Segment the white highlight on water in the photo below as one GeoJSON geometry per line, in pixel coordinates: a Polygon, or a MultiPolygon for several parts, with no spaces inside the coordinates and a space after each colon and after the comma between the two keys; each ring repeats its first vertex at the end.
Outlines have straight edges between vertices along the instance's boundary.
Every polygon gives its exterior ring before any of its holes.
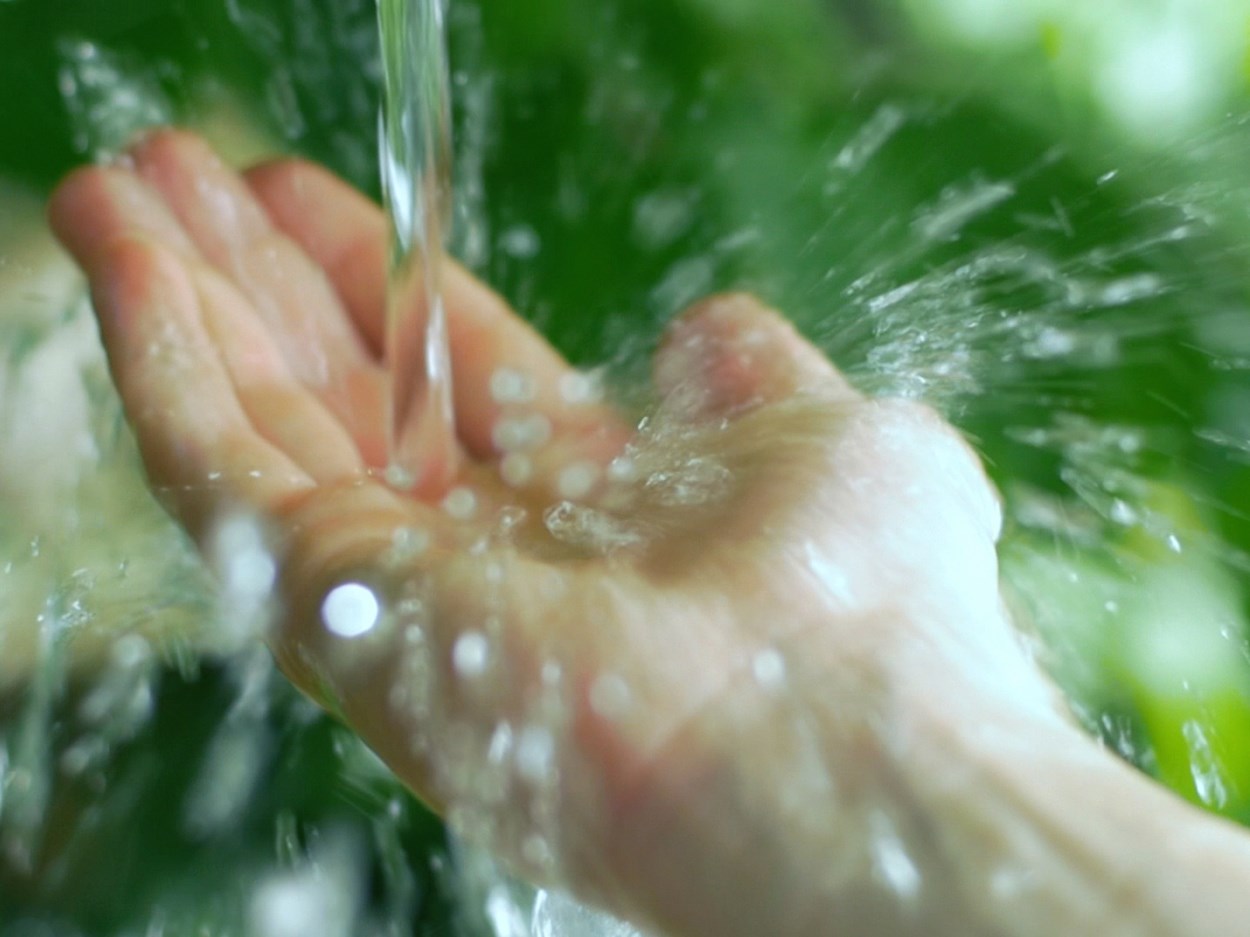
{"type": "Polygon", "coordinates": [[[460,636],[453,647],[453,666],[460,677],[471,678],[481,676],[485,671],[489,661],[490,645],[485,635],[477,631],[468,631],[460,636]]]}
{"type": "Polygon", "coordinates": [[[327,629],[336,635],[346,638],[356,638],[371,632],[377,625],[381,616],[381,607],[376,595],[369,587],[357,582],[349,582],[337,586],[330,591],[323,602],[321,613],[322,619],[327,629]]]}

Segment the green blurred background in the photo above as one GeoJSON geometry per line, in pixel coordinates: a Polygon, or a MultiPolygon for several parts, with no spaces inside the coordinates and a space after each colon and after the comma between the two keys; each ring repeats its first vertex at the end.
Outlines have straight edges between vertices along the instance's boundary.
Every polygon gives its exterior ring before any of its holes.
{"type": "MultiPolygon", "coordinates": [[[[639,406],[648,353],[664,323],[685,304],[714,289],[751,288],[789,314],[865,389],[928,398],[971,436],[1003,491],[1008,510],[1003,571],[1021,622],[1092,732],[1188,799],[1250,821],[1250,676],[1245,579],[1250,562],[1250,161],[1246,161],[1250,15],[1232,0],[1140,4],[1062,0],[530,0],[452,0],[449,17],[457,156],[454,250],[581,365],[605,365],[622,400],[639,406]]],[[[35,677],[8,692],[0,742],[0,934],[241,934],[258,879],[353,857],[364,933],[448,934],[480,926],[456,908],[455,863],[439,827],[348,734],[300,702],[254,653],[202,658],[185,650],[111,685],[115,701],[151,694],[128,723],[91,716],[98,679],[63,676],[53,647],[35,677]],[[207,764],[234,758],[253,772],[211,825],[195,821],[207,764]]],[[[320,160],[375,195],[379,68],[374,4],[360,0],[0,0],[0,176],[14,205],[36,203],[73,164],[113,154],[138,127],[172,120],[203,128],[237,157],[294,150],[320,160]]],[[[100,465],[138,478],[113,402],[100,390],[100,465]]],[[[62,320],[33,330],[16,314],[0,330],[10,362],[30,354],[62,320]]],[[[211,616],[209,591],[187,561],[178,614],[211,616]]],[[[75,485],[63,527],[96,510],[90,473],[75,485]]],[[[5,282],[0,311],[30,303],[35,288],[18,276],[5,282]]],[[[0,538],[15,556],[43,531],[22,520],[0,538]]],[[[136,586],[137,616],[159,617],[165,607],[136,586]]],[[[0,268],[21,252],[22,230],[0,242],[0,268]]],[[[48,588],[53,605],[68,594],[60,578],[48,588]]]]}

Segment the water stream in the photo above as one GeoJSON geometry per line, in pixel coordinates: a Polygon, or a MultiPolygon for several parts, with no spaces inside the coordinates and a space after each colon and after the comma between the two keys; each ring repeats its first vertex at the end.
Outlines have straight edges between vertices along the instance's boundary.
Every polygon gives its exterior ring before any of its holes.
{"type": "Polygon", "coordinates": [[[383,189],[391,228],[391,256],[387,295],[385,356],[392,383],[387,421],[390,456],[388,479],[401,489],[444,482],[448,468],[439,454],[449,452],[454,434],[451,380],[441,276],[442,254],[451,219],[452,147],[444,0],[380,0],[378,10],[384,77],[384,99],[379,145],[383,189]]]}

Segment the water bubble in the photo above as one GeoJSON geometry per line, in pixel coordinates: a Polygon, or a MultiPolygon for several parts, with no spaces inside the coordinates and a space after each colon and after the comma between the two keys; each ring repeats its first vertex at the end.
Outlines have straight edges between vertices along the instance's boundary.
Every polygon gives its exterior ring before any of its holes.
{"type": "Polygon", "coordinates": [[[432,537],[429,531],[422,528],[407,526],[401,526],[395,530],[392,536],[392,542],[390,554],[391,559],[398,562],[409,561],[422,555],[428,550],[432,542],[432,537]]]}
{"type": "Polygon", "coordinates": [[[531,481],[533,474],[533,462],[529,457],[519,453],[510,453],[501,460],[500,467],[500,474],[504,483],[514,488],[522,487],[531,481]]]}
{"type": "Polygon", "coordinates": [[[536,230],[528,225],[518,224],[506,229],[499,237],[499,247],[502,252],[514,258],[524,260],[531,259],[539,254],[541,247],[541,239],[536,230]]]}
{"type": "Polygon", "coordinates": [[[453,648],[453,666],[459,675],[466,678],[475,678],[480,676],[486,671],[490,654],[490,644],[485,635],[476,631],[467,631],[458,638],[453,648]]]}
{"type": "Polygon", "coordinates": [[[554,768],[555,740],[550,730],[542,726],[527,726],[521,731],[517,745],[516,758],[518,771],[522,778],[532,783],[539,783],[549,779],[554,768]]]}
{"type": "Polygon", "coordinates": [[[602,376],[600,371],[587,372],[581,371],[570,371],[560,376],[558,383],[558,389],[561,399],[568,405],[582,405],[598,403],[603,397],[602,376]]]}
{"type": "Polygon", "coordinates": [[[602,717],[612,720],[621,719],[628,711],[632,702],[632,695],[629,687],[623,678],[615,674],[605,674],[596,678],[590,689],[589,701],[592,709],[602,717]]]}
{"type": "Polygon", "coordinates": [[[580,461],[572,464],[561,470],[557,478],[556,491],[563,498],[573,500],[584,498],[592,491],[599,477],[599,467],[592,461],[580,461]]]}
{"type": "MultiPolygon", "coordinates": [[[[509,505],[499,510],[496,528],[497,535],[502,538],[507,539],[528,518],[528,512],[523,508],[513,505],[509,505]]],[[[504,474],[501,466],[501,475],[504,474]]]]}
{"type": "Polygon", "coordinates": [[[383,475],[386,484],[397,491],[410,491],[416,486],[416,476],[406,468],[398,464],[392,463],[385,468],[383,475]]]}
{"type": "Polygon", "coordinates": [[[515,403],[528,403],[534,399],[536,392],[536,385],[532,376],[513,368],[501,367],[491,375],[489,387],[492,400],[498,404],[515,403]]]}
{"type": "Polygon", "coordinates": [[[620,484],[632,483],[638,479],[638,467],[634,457],[626,453],[613,458],[607,469],[607,476],[610,481],[620,484]]]}
{"type": "Polygon", "coordinates": [[[478,504],[477,497],[472,490],[466,487],[460,486],[451,490],[444,498],[442,502],[443,510],[454,519],[463,521],[471,519],[477,511],[478,504]]]}
{"type": "Polygon", "coordinates": [[[506,417],[498,421],[492,429],[492,443],[497,450],[503,453],[517,452],[536,448],[546,443],[551,437],[552,427],[549,419],[541,414],[532,414],[521,417],[506,417]]]}
{"type": "Polygon", "coordinates": [[[663,189],[645,195],[636,201],[634,212],[633,229],[635,238],[643,247],[653,250],[661,249],[676,240],[690,228],[695,219],[699,194],[697,190],[677,189],[663,189]]]}
{"type": "Polygon", "coordinates": [[[537,869],[550,869],[554,864],[555,857],[551,847],[547,840],[539,834],[534,833],[525,837],[521,850],[523,860],[530,866],[537,869]]]}
{"type": "Polygon", "coordinates": [[[541,670],[541,681],[545,687],[558,687],[562,681],[563,675],[563,669],[559,662],[555,660],[548,660],[543,663],[541,670]]]}
{"type": "Polygon", "coordinates": [[[775,691],[783,687],[786,681],[786,662],[780,652],[773,648],[767,648],[755,654],[751,665],[753,677],[760,686],[770,691],[775,691]]]}
{"type": "Polygon", "coordinates": [[[329,592],[322,605],[321,613],[323,622],[329,631],[343,638],[356,638],[371,632],[380,621],[381,607],[376,595],[368,586],[357,582],[348,582],[337,586],[329,592]]]}

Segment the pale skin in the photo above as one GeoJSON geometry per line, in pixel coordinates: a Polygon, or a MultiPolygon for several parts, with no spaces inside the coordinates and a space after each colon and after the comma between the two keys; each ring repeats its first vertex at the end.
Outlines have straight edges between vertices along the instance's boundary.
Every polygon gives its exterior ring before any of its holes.
{"type": "Polygon", "coordinates": [[[446,275],[457,433],[430,442],[417,491],[397,492],[384,483],[382,332],[386,247],[384,217],[369,201],[314,165],[282,160],[237,175],[191,134],[166,131],[146,138],[118,166],[81,169],[62,184],[49,208],[53,228],[88,274],[106,352],[154,488],[195,538],[208,543],[220,518],[241,511],[264,520],[281,563],[282,610],[269,641],[286,674],[355,729],[418,794],[525,871],[672,937],[866,935],[1243,934],[1250,837],[1190,808],[1116,760],[1075,728],[1003,613],[997,583],[998,502],[974,454],[941,418],[917,404],[863,398],[778,315],[747,296],[713,297],[676,320],[656,356],[658,415],[630,449],[633,422],[603,403],[567,399],[574,371],[498,297],[455,266],[446,275]],[[497,426],[521,407],[491,397],[491,378],[502,371],[526,376],[525,416],[539,415],[550,436],[528,454],[528,478],[502,471],[497,426]],[[541,523],[570,463],[590,467],[595,482],[575,498],[613,533],[605,540],[557,540],[541,523]],[[327,632],[322,602],[343,583],[365,583],[387,608],[384,624],[360,639],[327,632]],[[472,517],[452,517],[441,503],[457,487],[474,493],[472,517]],[[693,458],[704,468],[693,497],[673,498],[693,458]],[[640,471],[604,474],[625,451],[640,471]]]}

